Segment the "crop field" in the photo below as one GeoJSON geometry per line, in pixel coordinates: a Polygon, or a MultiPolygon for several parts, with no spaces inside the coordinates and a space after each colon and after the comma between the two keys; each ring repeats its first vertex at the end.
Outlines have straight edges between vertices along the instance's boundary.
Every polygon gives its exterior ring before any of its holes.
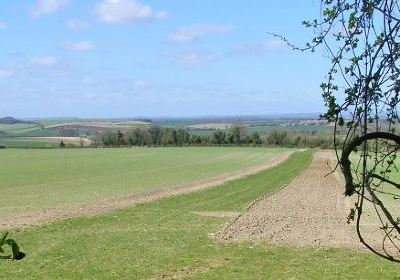
{"type": "Polygon", "coordinates": [[[73,147],[80,147],[81,141],[83,146],[88,146],[91,142],[88,138],[72,137],[12,137],[8,138],[4,137],[5,138],[0,138],[0,144],[8,148],[56,148],[60,147],[60,142],[63,141],[66,146],[73,147]]]}
{"type": "Polygon", "coordinates": [[[59,141],[58,143],[46,141],[42,140],[43,141],[35,140],[30,140],[29,138],[21,137],[11,137],[9,138],[0,138],[0,145],[9,148],[54,148],[59,147],[59,141]]]}
{"type": "Polygon", "coordinates": [[[50,150],[30,149],[8,149],[0,150],[0,205],[0,210],[3,215],[46,208],[86,203],[105,198],[114,198],[139,193],[165,189],[212,177],[223,173],[232,172],[268,161],[284,149],[190,147],[192,148],[136,148],[90,149],[54,149],[50,150]]]}
{"type": "Polygon", "coordinates": [[[28,133],[33,131],[40,130],[40,125],[33,123],[17,123],[15,124],[0,124],[0,131],[4,132],[10,135],[20,135],[28,133]]]}
{"type": "Polygon", "coordinates": [[[362,279],[394,279],[400,272],[398,265],[380,259],[363,251],[342,248],[278,245],[266,242],[221,242],[216,237],[219,231],[231,223],[230,217],[235,213],[246,212],[250,203],[263,196],[277,191],[307,169],[311,162],[312,151],[294,153],[282,164],[249,176],[225,183],[213,188],[180,196],[174,196],[91,217],[76,217],[22,230],[14,230],[10,233],[20,244],[27,256],[24,260],[17,262],[0,262],[0,278],[9,279],[188,279],[362,279]]]}

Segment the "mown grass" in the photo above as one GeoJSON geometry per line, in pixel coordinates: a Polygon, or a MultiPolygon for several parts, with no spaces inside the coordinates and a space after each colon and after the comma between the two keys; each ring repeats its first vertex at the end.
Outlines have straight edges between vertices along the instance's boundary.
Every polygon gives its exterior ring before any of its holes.
{"type": "Polygon", "coordinates": [[[292,177],[301,172],[310,164],[312,151],[293,154],[288,161],[269,170],[210,189],[182,196],[172,197],[94,217],[73,218],[48,225],[18,232],[12,231],[11,236],[17,239],[28,257],[20,262],[0,262],[0,278],[11,279],[160,279],[170,279],[174,276],[193,279],[384,279],[397,279],[400,272],[399,266],[380,259],[370,254],[342,249],[300,248],[262,244],[257,245],[248,243],[234,244],[218,243],[208,236],[227,221],[221,218],[202,217],[191,213],[195,211],[240,211],[253,200],[265,194],[276,190],[289,182],[292,177]]]}
{"type": "Polygon", "coordinates": [[[247,148],[189,147],[183,148],[130,148],[108,149],[64,149],[42,150],[5,149],[0,151],[0,211],[3,215],[33,209],[61,206],[88,202],[109,197],[118,197],[133,193],[146,192],[157,189],[163,189],[203,179],[223,173],[237,170],[260,163],[265,162],[284,149],[247,148]]]}

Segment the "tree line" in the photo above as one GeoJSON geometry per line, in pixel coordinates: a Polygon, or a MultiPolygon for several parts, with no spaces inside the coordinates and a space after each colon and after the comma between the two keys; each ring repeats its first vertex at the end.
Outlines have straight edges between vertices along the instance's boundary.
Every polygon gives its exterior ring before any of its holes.
{"type": "Polygon", "coordinates": [[[127,131],[106,131],[101,136],[101,141],[105,147],[133,146],[268,146],[291,147],[308,148],[306,147],[333,148],[333,141],[330,137],[321,133],[314,132],[292,132],[277,130],[261,135],[257,132],[248,133],[246,127],[240,124],[233,124],[227,131],[217,129],[210,133],[204,134],[191,133],[189,130],[181,128],[165,128],[156,126],[137,128],[127,131]]]}

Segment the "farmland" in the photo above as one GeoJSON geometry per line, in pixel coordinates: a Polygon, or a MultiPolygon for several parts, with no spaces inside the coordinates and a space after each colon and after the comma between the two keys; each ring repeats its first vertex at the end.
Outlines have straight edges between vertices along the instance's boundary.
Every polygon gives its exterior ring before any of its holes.
{"type": "MultiPolygon", "coordinates": [[[[17,240],[27,257],[20,262],[0,262],[0,278],[87,279],[260,279],[277,278],[318,279],[322,278],[365,279],[387,278],[400,272],[398,265],[381,260],[363,249],[355,235],[354,227],[346,224],[349,200],[344,200],[342,186],[334,175],[324,177],[332,167],[333,154],[329,151],[299,151],[294,149],[250,147],[133,147],[129,148],[39,149],[0,149],[0,210],[2,214],[0,229],[11,231],[10,235],[17,240]]],[[[363,224],[363,229],[369,230],[373,224],[363,224]]]]}
{"type": "MultiPolygon", "coordinates": [[[[262,139],[266,139],[270,133],[275,131],[291,133],[293,138],[299,136],[303,138],[316,137],[327,138],[327,133],[331,132],[332,127],[325,122],[318,120],[318,116],[313,115],[297,116],[296,115],[291,118],[279,116],[264,116],[227,118],[219,117],[178,119],[168,118],[142,119],[80,119],[76,118],[44,119],[37,119],[21,120],[10,117],[6,118],[0,118],[0,145],[10,148],[55,148],[59,146],[60,142],[52,141],[58,137],[77,137],[93,139],[96,144],[102,144],[103,136],[108,133],[120,131],[123,133],[128,134],[136,129],[147,129],[156,127],[162,129],[182,129],[194,136],[210,137],[215,131],[220,130],[225,133],[228,133],[233,124],[239,124],[244,127],[245,134],[250,135],[254,133],[258,133],[262,139]]],[[[80,145],[70,141],[70,147],[79,147],[80,145]]]]}
{"type": "Polygon", "coordinates": [[[398,265],[390,263],[364,252],[338,248],[278,246],[267,243],[220,243],[212,237],[230,219],[196,214],[200,212],[230,212],[246,211],[247,205],[259,197],[277,190],[306,169],[311,161],[312,152],[308,151],[294,154],[281,165],[241,179],[223,184],[214,188],[181,196],[176,196],[138,205],[127,209],[116,210],[110,213],[91,217],[77,217],[19,231],[11,232],[28,254],[26,259],[21,262],[0,262],[0,278],[85,279],[186,279],[280,279],[285,278],[308,279],[334,278],[351,279],[390,279],[399,273],[398,265]]]}
{"type": "Polygon", "coordinates": [[[54,149],[50,150],[30,149],[10,149],[0,150],[0,190],[2,194],[0,198],[0,210],[2,214],[19,213],[28,209],[33,210],[85,203],[109,197],[119,197],[136,193],[153,191],[181,185],[215,176],[223,173],[235,171],[265,162],[284,149],[246,148],[214,148],[197,147],[195,148],[131,148],[109,149],[54,149]]]}

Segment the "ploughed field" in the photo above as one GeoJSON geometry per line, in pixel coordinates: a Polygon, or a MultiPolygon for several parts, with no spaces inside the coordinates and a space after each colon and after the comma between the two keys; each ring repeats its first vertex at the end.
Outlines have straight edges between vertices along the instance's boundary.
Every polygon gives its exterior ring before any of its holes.
{"type": "Polygon", "coordinates": [[[96,149],[53,149],[49,150],[31,149],[8,149],[0,150],[0,209],[3,219],[10,215],[35,211],[40,209],[57,208],[88,203],[110,198],[119,198],[134,194],[158,191],[194,183],[199,181],[263,164],[274,158],[285,149],[218,147],[184,147],[182,148],[130,148],[96,149]]]}

